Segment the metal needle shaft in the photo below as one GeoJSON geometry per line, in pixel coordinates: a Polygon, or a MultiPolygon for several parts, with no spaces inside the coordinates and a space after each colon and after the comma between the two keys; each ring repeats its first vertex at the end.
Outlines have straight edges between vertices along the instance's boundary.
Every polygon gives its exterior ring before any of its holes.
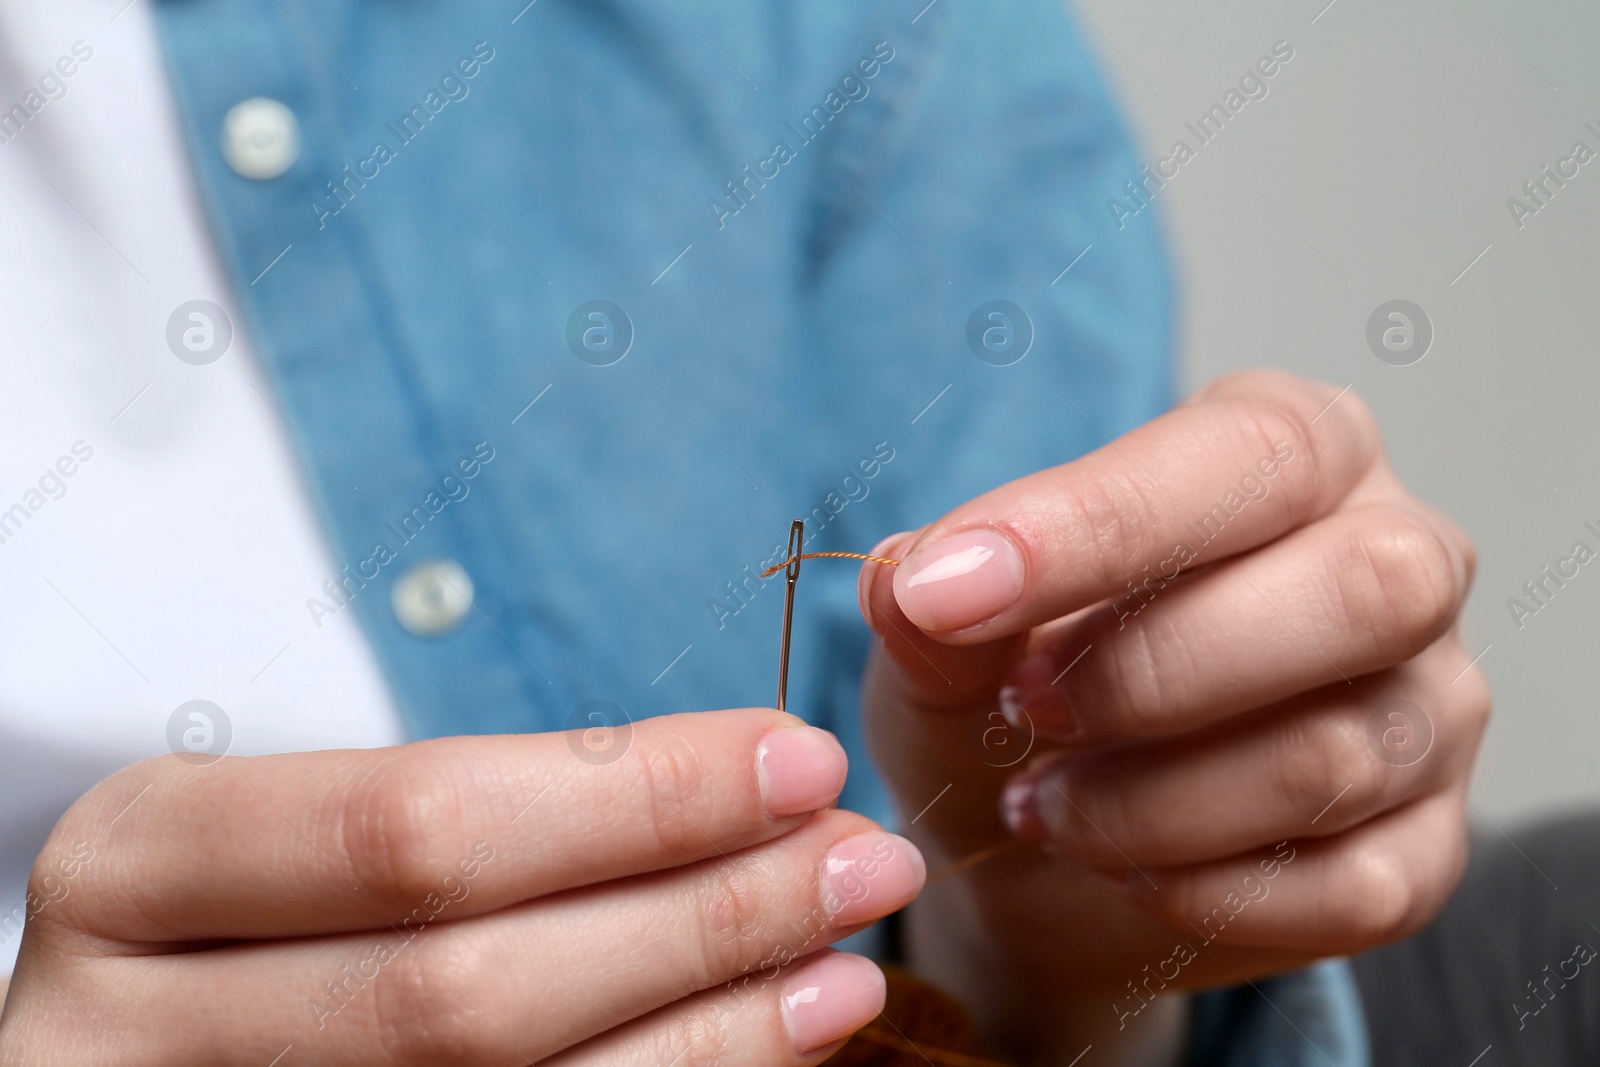
{"type": "Polygon", "coordinates": [[[804,547],[804,519],[797,519],[792,522],[788,548],[790,561],[786,571],[786,584],[780,652],[779,674],[776,707],[780,711],[785,710],[796,584],[800,568],[800,557],[804,547]]]}

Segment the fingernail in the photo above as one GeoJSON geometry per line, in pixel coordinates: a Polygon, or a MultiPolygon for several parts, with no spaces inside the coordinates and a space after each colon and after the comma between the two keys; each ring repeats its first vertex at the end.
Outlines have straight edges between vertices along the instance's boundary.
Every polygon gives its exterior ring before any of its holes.
{"type": "Polygon", "coordinates": [[[1025,573],[1021,553],[1010,539],[991,528],[976,528],[955,533],[916,550],[898,570],[894,580],[897,602],[910,620],[922,630],[937,633],[956,632],[986,621],[1015,603],[1023,591],[1025,573]]]}
{"type": "Polygon", "coordinates": [[[883,974],[872,961],[857,955],[830,952],[791,971],[781,984],[780,1001],[784,1024],[796,1055],[804,1055],[845,1038],[868,1023],[884,1009],[886,986],[883,974]]]}
{"type": "Polygon", "coordinates": [[[896,835],[875,832],[856,835],[836,843],[823,860],[821,885],[822,907],[834,929],[844,929],[881,918],[901,908],[915,897],[923,885],[926,870],[923,858],[912,842],[896,835]]]}
{"type": "Polygon", "coordinates": [[[782,819],[823,809],[837,798],[845,783],[848,767],[845,751],[830,732],[808,726],[776,728],[762,738],[757,747],[758,779],[764,809],[770,818],[782,819]]]}
{"type": "Polygon", "coordinates": [[[1035,734],[1059,741],[1072,741],[1082,732],[1070,704],[1065,695],[1058,687],[1046,684],[1037,687],[1003,686],[998,695],[1000,708],[1007,722],[1015,729],[1026,731],[1031,729],[1035,734]]]}
{"type": "Polygon", "coordinates": [[[1013,779],[1006,786],[1001,797],[1001,815],[1008,829],[1017,836],[1037,836],[1042,828],[1038,817],[1038,790],[1037,781],[1032,775],[1024,775],[1013,779]]]}

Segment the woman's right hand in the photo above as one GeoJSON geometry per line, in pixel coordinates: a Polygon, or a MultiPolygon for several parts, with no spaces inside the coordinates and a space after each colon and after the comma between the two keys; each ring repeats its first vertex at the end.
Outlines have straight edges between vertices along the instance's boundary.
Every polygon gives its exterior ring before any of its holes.
{"type": "Polygon", "coordinates": [[[0,1025],[0,1063],[39,1065],[395,1065],[817,1063],[882,1009],[883,979],[868,960],[819,948],[905,905],[922,887],[924,864],[913,846],[860,816],[829,808],[845,781],[846,757],[832,736],[772,710],[736,710],[653,718],[633,725],[630,748],[612,763],[582,759],[571,734],[449,738],[388,749],[225,759],[205,767],[167,756],[128,767],[95,787],[63,816],[34,868],[27,929],[0,1025]]]}

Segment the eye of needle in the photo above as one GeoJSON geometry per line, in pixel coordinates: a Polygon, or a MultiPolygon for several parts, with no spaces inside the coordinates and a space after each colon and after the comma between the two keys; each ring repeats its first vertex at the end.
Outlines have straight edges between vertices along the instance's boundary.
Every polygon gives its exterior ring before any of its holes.
{"type": "Polygon", "coordinates": [[[846,558],[893,566],[899,565],[900,560],[858,553],[837,551],[803,553],[805,524],[803,519],[795,519],[791,525],[787,559],[764,570],[760,576],[763,580],[781,570],[786,570],[786,585],[780,651],[779,675],[776,710],[785,711],[795,592],[801,561],[805,559],[828,558],[846,558]]]}

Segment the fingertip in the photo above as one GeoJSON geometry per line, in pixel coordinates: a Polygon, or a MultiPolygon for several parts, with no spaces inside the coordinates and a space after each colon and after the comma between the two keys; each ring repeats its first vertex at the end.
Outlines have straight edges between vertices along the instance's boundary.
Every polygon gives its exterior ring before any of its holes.
{"type": "Polygon", "coordinates": [[[770,819],[781,820],[821,810],[833,804],[842,791],[848,771],[848,758],[837,738],[827,731],[800,722],[796,725],[779,727],[766,733],[757,744],[757,777],[763,807],[770,819]]]}
{"type": "Polygon", "coordinates": [[[863,956],[827,950],[802,962],[785,976],[779,997],[784,1025],[795,1052],[802,1055],[833,1046],[864,1026],[883,1011],[887,994],[886,978],[876,964],[863,956]]]}
{"type": "Polygon", "coordinates": [[[829,849],[822,863],[821,876],[825,909],[834,928],[842,931],[875,921],[907,905],[919,895],[926,882],[926,863],[919,849],[906,838],[879,830],[867,830],[836,841],[829,849]]]}
{"type": "Polygon", "coordinates": [[[919,893],[926,883],[927,871],[926,860],[918,847],[909,839],[900,835],[890,835],[893,841],[897,843],[902,849],[912,873],[912,881],[915,887],[915,892],[919,893]]]}
{"type": "MultiPolygon", "coordinates": [[[[879,585],[886,577],[882,572],[887,569],[898,570],[898,566],[891,568],[883,564],[865,560],[858,571],[856,588],[858,597],[858,607],[864,620],[877,633],[877,618],[872,606],[877,596],[879,585]]],[[[917,535],[917,531],[900,531],[882,539],[866,554],[881,558],[898,559],[897,551],[910,544],[917,535]]]]}

